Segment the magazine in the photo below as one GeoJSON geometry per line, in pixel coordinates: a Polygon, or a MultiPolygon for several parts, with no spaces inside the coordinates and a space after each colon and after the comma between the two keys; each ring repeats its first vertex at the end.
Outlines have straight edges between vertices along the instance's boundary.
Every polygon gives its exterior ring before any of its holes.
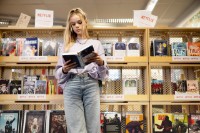
{"type": "Polygon", "coordinates": [[[76,62],[77,66],[76,68],[84,68],[85,65],[90,64],[87,62],[87,58],[89,58],[95,55],[93,53],[94,49],[92,45],[89,46],[80,51],[76,53],[63,53],[62,55],[65,61],[72,60],[69,62],[73,63],[71,62],[76,62]]]}

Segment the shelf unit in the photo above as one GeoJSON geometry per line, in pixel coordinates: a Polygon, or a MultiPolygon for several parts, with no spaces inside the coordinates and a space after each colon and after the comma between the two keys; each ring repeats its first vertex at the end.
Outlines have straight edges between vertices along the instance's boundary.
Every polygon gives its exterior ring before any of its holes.
{"type": "MultiPolygon", "coordinates": [[[[102,95],[123,95],[123,89],[122,85],[123,75],[125,73],[133,72],[133,75],[139,78],[137,91],[138,95],[125,95],[124,98],[116,101],[108,100],[101,100],[101,111],[114,111],[122,113],[122,132],[125,133],[125,125],[124,113],[127,111],[140,111],[144,113],[145,124],[144,128],[145,132],[153,132],[152,118],[152,114],[158,112],[166,113],[181,112],[191,113],[198,112],[200,109],[199,99],[184,100],[179,100],[175,99],[171,83],[174,79],[173,77],[179,76],[179,70],[184,71],[187,79],[194,79],[194,71],[200,68],[199,61],[174,61],[171,56],[162,57],[158,56],[150,56],[150,44],[153,39],[164,39],[170,42],[177,41],[195,41],[200,38],[200,29],[192,28],[149,28],[151,29],[141,28],[126,27],[124,28],[89,28],[89,33],[91,38],[98,39],[103,43],[105,42],[109,42],[113,43],[118,41],[127,42],[133,37],[141,44],[141,57],[125,57],[118,60],[108,57],[107,61],[110,69],[112,72],[108,80],[102,89],[102,95]],[[164,80],[165,80],[164,85],[163,94],[152,94],[151,89],[151,76],[156,76],[164,80]],[[162,72],[154,75],[153,71],[158,69],[162,72]]],[[[17,95],[0,95],[0,109],[10,110],[14,108],[16,109],[23,110],[27,109],[32,110],[57,109],[63,109],[63,95],[46,95],[46,99],[38,101],[36,100],[22,100],[18,99],[17,95]]],[[[51,72],[53,71],[57,62],[58,57],[43,57],[41,62],[39,59],[32,61],[25,60],[20,57],[6,57],[0,56],[0,78],[9,78],[9,73],[12,68],[22,70],[22,74],[26,74],[25,69],[34,69],[37,73],[42,68],[46,68],[51,72]]],[[[62,39],[64,28],[24,28],[20,29],[12,28],[0,28],[0,38],[3,37],[32,37],[36,36],[43,39],[47,39],[52,37],[60,41],[62,39]]]]}
{"type": "MultiPolygon", "coordinates": [[[[157,78],[163,80],[163,94],[153,94],[152,90],[151,89],[151,82],[149,83],[150,89],[150,122],[151,132],[153,133],[153,114],[156,113],[173,113],[177,112],[182,113],[195,113],[199,112],[199,98],[193,99],[177,99],[175,93],[175,91],[173,87],[173,82],[176,82],[179,78],[180,80],[180,74],[183,72],[187,80],[192,80],[196,79],[195,74],[195,70],[196,70],[200,69],[200,67],[199,60],[185,60],[187,61],[181,60],[174,60],[172,56],[171,55],[167,56],[150,56],[150,52],[149,54],[149,81],[153,78],[157,78]],[[154,71],[157,70],[157,73],[154,71]]],[[[200,29],[198,28],[167,28],[169,29],[161,28],[152,28],[147,30],[149,34],[148,41],[148,46],[150,51],[151,40],[152,41],[155,39],[160,39],[167,40],[170,44],[173,42],[186,42],[190,41],[192,42],[196,41],[200,39],[200,29]]]]}

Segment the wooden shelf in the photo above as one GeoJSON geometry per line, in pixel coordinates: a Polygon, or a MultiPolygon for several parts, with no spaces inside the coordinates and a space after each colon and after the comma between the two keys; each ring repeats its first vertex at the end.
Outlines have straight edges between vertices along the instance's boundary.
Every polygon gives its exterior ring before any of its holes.
{"type": "MultiPolygon", "coordinates": [[[[153,102],[191,102],[188,100],[176,100],[174,97],[174,95],[150,95],[150,101],[153,102]]],[[[200,100],[199,99],[194,99],[190,101],[199,102],[200,100]]]]}

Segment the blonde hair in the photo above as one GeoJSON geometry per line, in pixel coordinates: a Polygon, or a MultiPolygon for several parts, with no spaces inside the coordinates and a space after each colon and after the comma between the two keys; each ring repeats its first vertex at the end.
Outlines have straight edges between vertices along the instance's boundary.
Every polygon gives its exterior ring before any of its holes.
{"type": "Polygon", "coordinates": [[[89,36],[87,29],[87,21],[86,14],[82,9],[78,8],[73,8],[75,9],[70,10],[68,14],[67,22],[66,23],[66,27],[64,35],[64,37],[65,51],[68,51],[70,48],[75,42],[77,38],[77,34],[73,31],[72,26],[70,24],[70,18],[74,15],[78,15],[82,21],[83,25],[82,26],[84,38],[85,36],[88,40],[89,36]]]}

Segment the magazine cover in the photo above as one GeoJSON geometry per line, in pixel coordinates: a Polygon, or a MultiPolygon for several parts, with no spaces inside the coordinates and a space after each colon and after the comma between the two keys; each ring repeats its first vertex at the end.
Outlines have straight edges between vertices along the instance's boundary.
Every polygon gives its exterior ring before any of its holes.
{"type": "Polygon", "coordinates": [[[154,40],[153,45],[153,55],[156,56],[168,56],[169,55],[168,52],[168,42],[165,40],[154,40]]]}
{"type": "Polygon", "coordinates": [[[56,56],[56,42],[52,40],[48,41],[49,40],[43,40],[42,47],[42,56],[56,56]]]}
{"type": "Polygon", "coordinates": [[[200,56],[200,42],[188,42],[187,45],[187,50],[188,56],[200,56]]]}
{"type": "Polygon", "coordinates": [[[126,55],[126,44],[122,42],[118,42],[114,44],[113,47],[113,56],[118,56],[125,57],[126,55]]]}
{"type": "Polygon", "coordinates": [[[171,45],[172,49],[171,47],[172,51],[172,56],[187,56],[187,43],[185,42],[173,42],[171,45]]]}
{"type": "Polygon", "coordinates": [[[46,115],[45,113],[47,112],[43,111],[33,111],[25,110],[24,114],[24,118],[23,133],[44,133],[45,131],[45,119],[46,121],[45,115],[46,115]]]}
{"type": "Polygon", "coordinates": [[[0,80],[0,94],[9,94],[9,86],[8,83],[9,85],[9,80],[0,80]]]}
{"type": "Polygon", "coordinates": [[[194,113],[193,113],[189,115],[189,133],[200,133],[200,114],[194,113]]]}
{"type": "Polygon", "coordinates": [[[127,51],[127,56],[140,56],[140,44],[138,43],[130,43],[128,44],[127,45],[127,49],[126,47],[127,51]]]}
{"type": "Polygon", "coordinates": [[[137,86],[138,82],[136,78],[123,78],[123,94],[126,95],[137,95],[137,86]]]}
{"type": "Polygon", "coordinates": [[[126,112],[126,133],[144,133],[143,128],[143,113],[141,112],[126,112]]]}
{"type": "Polygon", "coordinates": [[[66,123],[65,112],[62,110],[48,110],[47,119],[47,124],[46,122],[47,126],[46,125],[47,129],[46,133],[67,133],[67,127],[66,123]]]}
{"type": "Polygon", "coordinates": [[[39,48],[38,38],[36,37],[34,38],[26,38],[26,39],[24,43],[23,49],[22,56],[38,56],[39,48]]]}
{"type": "Polygon", "coordinates": [[[154,119],[153,119],[154,121],[153,126],[154,124],[154,133],[161,133],[163,132],[172,133],[172,128],[173,114],[171,113],[155,113],[154,115],[154,119]]]}
{"type": "Polygon", "coordinates": [[[32,76],[24,75],[23,82],[23,94],[34,94],[36,85],[36,81],[39,80],[39,76],[32,76]]]}
{"type": "Polygon", "coordinates": [[[9,84],[9,94],[21,94],[21,87],[22,89],[21,84],[21,80],[11,80],[11,82],[9,84]]]}
{"type": "Polygon", "coordinates": [[[121,133],[121,114],[116,112],[104,112],[104,132],[107,133],[114,133],[112,132],[117,133],[121,133]]]}
{"type": "Polygon", "coordinates": [[[20,133],[20,119],[21,121],[20,111],[11,110],[7,111],[9,110],[5,111],[0,111],[0,133],[20,133]]]}

